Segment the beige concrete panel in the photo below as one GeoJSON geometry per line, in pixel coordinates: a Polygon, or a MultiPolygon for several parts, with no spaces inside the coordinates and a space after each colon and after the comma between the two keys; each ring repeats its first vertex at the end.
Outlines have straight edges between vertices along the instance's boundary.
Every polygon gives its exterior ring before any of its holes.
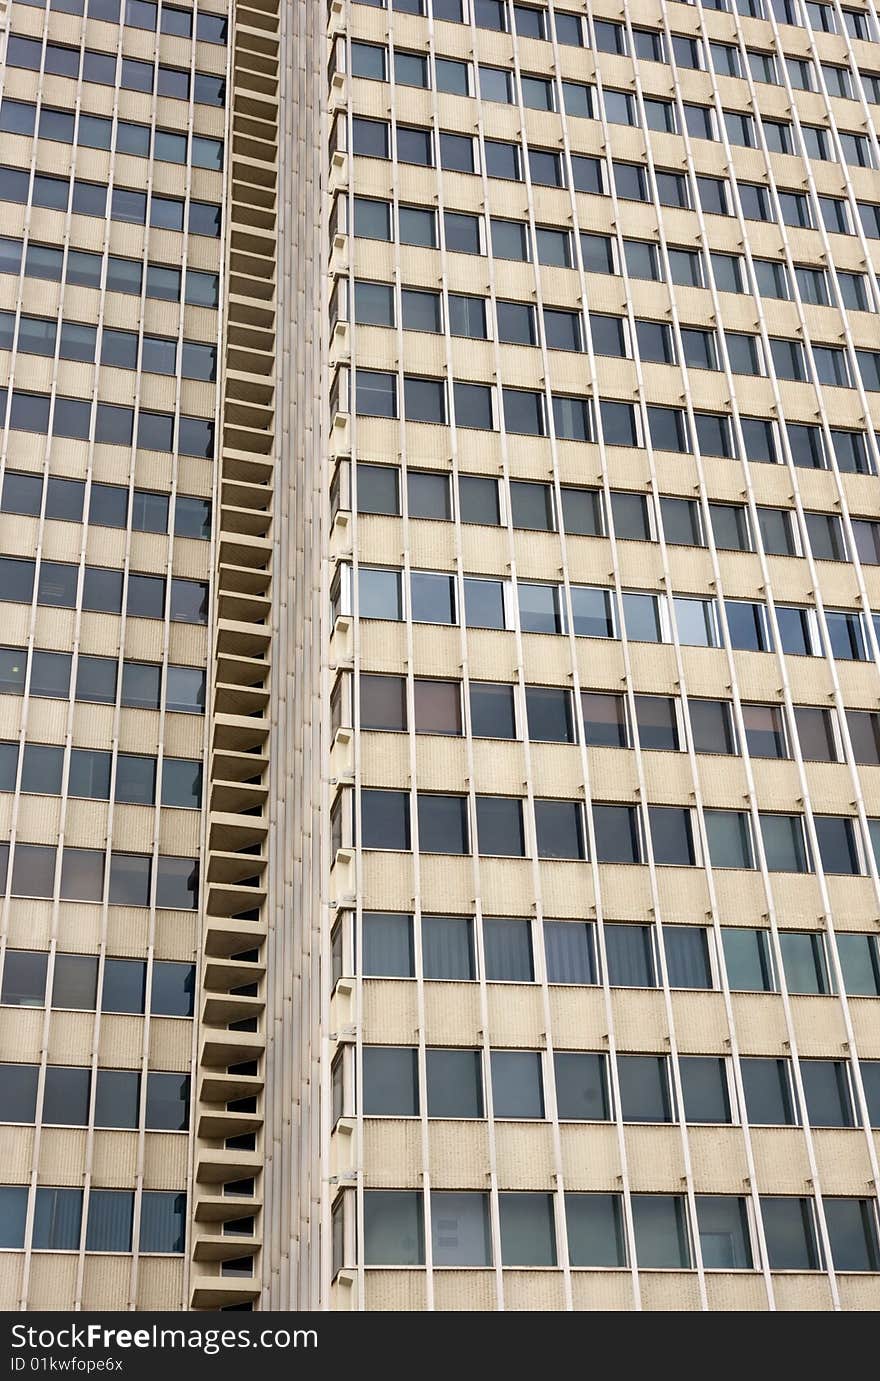
{"type": "Polygon", "coordinates": [[[426,1310],[426,1288],[424,1271],[385,1270],[367,1269],[364,1276],[364,1308],[369,1311],[420,1312],[426,1310]]]}
{"type": "Polygon", "coordinates": [[[510,434],[507,438],[508,459],[511,476],[515,478],[519,476],[526,478],[543,473],[550,474],[552,469],[552,453],[549,439],[514,434],[510,434]]]}
{"type": "Polygon", "coordinates": [[[680,1132],[677,1126],[639,1125],[626,1125],[624,1131],[631,1189],[635,1192],[652,1192],[660,1190],[678,1189],[685,1173],[685,1167],[680,1132]]]}
{"type": "Polygon", "coordinates": [[[457,1270],[435,1269],[433,1278],[434,1288],[434,1310],[443,1312],[466,1311],[493,1312],[496,1308],[496,1292],[494,1271],[486,1270],[457,1270]]]}
{"type": "Polygon", "coordinates": [[[591,794],[594,800],[614,802],[618,801],[633,802],[637,799],[638,779],[634,754],[614,748],[596,747],[588,749],[588,758],[591,794]]]}
{"type": "MultiPolygon", "coordinates": [[[[575,654],[582,688],[623,689],[624,665],[623,653],[619,642],[610,639],[578,638],[575,644],[575,654]]],[[[650,657],[646,660],[649,668],[646,678],[642,656],[634,656],[634,661],[639,663],[640,671],[645,680],[635,682],[641,688],[650,688],[654,683],[654,678],[660,675],[665,681],[664,658],[658,657],[652,666],[650,657]]],[[[636,648],[633,644],[630,648],[631,655],[643,653],[648,644],[636,648]]]]}
{"type": "Polygon", "coordinates": [[[429,1165],[432,1187],[436,1189],[465,1189],[486,1190],[489,1185],[490,1165],[488,1127],[485,1122],[471,1121],[451,1121],[432,1119],[429,1125],[429,1165]]]}
{"type": "Polygon", "coordinates": [[[129,1296],[129,1285],[131,1270],[130,1259],[126,1256],[90,1254],[85,1257],[82,1293],[82,1308],[92,1310],[121,1310],[127,1307],[129,1296]]]}
{"type": "Polygon", "coordinates": [[[878,1028],[875,1000],[870,998],[849,998],[849,1010],[853,1025],[857,1048],[861,1057],[871,1059],[880,1059],[880,1026],[878,1028]]]}
{"type": "Polygon", "coordinates": [[[563,1123],[559,1126],[564,1180],[567,1192],[582,1191],[586,1192],[615,1191],[620,1187],[620,1159],[616,1128],[610,1123],[571,1124],[563,1123]]]}
{"type": "Polygon", "coordinates": [[[40,1144],[38,1180],[43,1185],[82,1185],[85,1149],[87,1136],[85,1129],[62,1127],[43,1127],[40,1144]]]}
{"type": "MultiPolygon", "coordinates": [[[[789,761],[755,758],[752,765],[759,809],[796,813],[800,811],[801,792],[796,763],[789,761]]],[[[739,804],[735,793],[731,792],[729,804],[739,804]]],[[[744,776],[744,772],[736,775],[744,776]]]]}
{"type": "MultiPolygon", "coordinates": [[[[363,891],[366,905],[371,909],[408,911],[412,909],[414,891],[412,855],[383,853],[364,853],[362,861],[363,891]]],[[[426,858],[422,860],[423,866],[434,862],[426,858]]]]}
{"type": "Polygon", "coordinates": [[[3,1060],[14,1063],[22,1062],[38,1063],[42,1046],[42,1031],[44,1016],[43,1008],[11,1007],[0,1008],[0,1048],[3,1052],[3,1060]]]}
{"type": "Polygon", "coordinates": [[[562,1311],[565,1307],[562,1276],[560,1272],[517,1270],[505,1270],[503,1274],[505,1311],[562,1311]]]}
{"type": "Polygon", "coordinates": [[[24,1253],[13,1254],[5,1253],[0,1272],[0,1308],[5,1312],[11,1312],[18,1309],[20,1300],[24,1275],[24,1253]]]}
{"type": "Polygon", "coordinates": [[[661,915],[664,920],[691,922],[702,919],[709,912],[709,896],[705,873],[700,869],[660,866],[657,870],[657,888],[661,915]]]}
{"type": "Polygon", "coordinates": [[[86,1011],[53,1011],[49,1028],[48,1049],[47,1056],[49,1063],[63,1065],[85,1065],[90,1063],[94,1022],[94,1014],[86,1011]]]}
{"type": "MultiPolygon", "coordinates": [[[[517,574],[520,579],[544,580],[561,579],[562,565],[561,547],[558,535],[547,533],[526,533],[521,531],[516,534],[514,542],[514,554],[517,565],[517,574]]],[[[505,574],[503,567],[499,574],[505,574]]]]}
{"type": "Polygon", "coordinates": [[[189,1021],[167,1017],[154,1016],[150,1023],[149,1065],[151,1069],[156,1069],[182,1072],[188,1070],[191,1056],[192,1036],[192,1027],[189,1021]]]}
{"type": "Polygon", "coordinates": [[[405,981],[381,980],[372,980],[364,984],[363,997],[363,1039],[366,1044],[394,1043],[399,1044],[414,1044],[417,1038],[418,1019],[416,986],[405,981]]]}
{"type": "Polygon", "coordinates": [[[807,782],[814,808],[824,813],[848,815],[853,813],[853,788],[849,770],[845,764],[806,762],[805,767],[807,782]]]}
{"type": "MultiPolygon", "coordinates": [[[[184,913],[163,910],[156,913],[154,940],[154,952],[156,958],[186,961],[193,961],[196,951],[196,942],[198,918],[196,913],[191,913],[189,918],[184,917],[184,913]]],[[[136,944],[137,932],[131,941],[136,944]]]]}
{"type": "MultiPolygon", "coordinates": [[[[671,646],[662,644],[632,643],[629,648],[630,662],[634,687],[644,693],[667,693],[677,680],[674,651],[671,646]]],[[[585,679],[584,684],[588,686],[592,683],[585,679]]]]}
{"type": "Polygon", "coordinates": [[[4,1125],[0,1127],[0,1154],[4,1170],[4,1181],[9,1184],[27,1184],[30,1179],[35,1132],[32,1127],[4,1125]]]}
{"type": "Polygon", "coordinates": [[[809,1056],[829,1055],[833,1053],[845,1054],[846,1031],[841,1004],[837,998],[792,994],[790,1002],[794,1030],[799,1052],[802,1057],[809,1056]]]}
{"type": "Polygon", "coordinates": [[[429,899],[431,909],[440,914],[459,915],[471,912],[474,893],[473,873],[469,858],[453,858],[441,855],[421,855],[421,891],[424,898],[429,899]]]}
{"type": "Polygon", "coordinates": [[[409,740],[407,735],[365,732],[361,739],[361,753],[362,781],[369,786],[399,786],[409,781],[409,740]]]}
{"type": "MultiPolygon", "coordinates": [[[[27,734],[28,738],[41,742],[63,742],[66,729],[67,703],[57,700],[32,699],[29,704],[27,734]]],[[[43,645],[52,647],[52,643],[43,645]]],[[[38,640],[38,647],[43,640],[38,640]]],[[[19,823],[19,834],[22,829],[19,823]]],[[[17,706],[22,702],[16,701],[17,706]]]]}
{"type": "Polygon", "coordinates": [[[763,577],[758,556],[751,553],[721,552],[719,558],[722,586],[726,599],[761,599],[763,592],[763,577]]]}
{"type": "MultiPolygon", "coordinates": [[[[72,645],[75,620],[74,610],[62,609],[51,609],[43,607],[37,610],[35,622],[35,643],[37,647],[53,648],[68,651],[72,645]]],[[[105,619],[112,622],[118,629],[118,621],[115,616],[105,615],[94,615],[90,617],[105,619]]],[[[83,615],[83,625],[89,616],[83,615]]]]}
{"type": "Polygon", "coordinates": [[[777,1311],[802,1312],[830,1311],[833,1307],[828,1279],[824,1274],[790,1273],[774,1273],[774,1298],[777,1311]]]}
{"type": "Polygon", "coordinates": [[[421,1188],[421,1126],[418,1119],[400,1120],[366,1118],[364,1122],[364,1184],[366,1188],[421,1188]]]}
{"type": "Polygon", "coordinates": [[[599,1310],[605,1312],[631,1311],[634,1307],[631,1277],[627,1271],[608,1272],[593,1270],[581,1270],[573,1269],[571,1279],[573,1307],[576,1311],[591,1312],[599,1310]]]}
{"type": "MultiPolygon", "coordinates": [[[[466,791],[467,787],[467,761],[464,741],[440,735],[419,735],[416,739],[416,780],[420,790],[466,791]]],[[[408,779],[409,766],[407,753],[401,753],[399,745],[394,753],[389,753],[385,773],[389,784],[398,784],[408,779]],[[396,776],[391,776],[388,769],[393,765],[399,769],[396,776]]],[[[496,790],[505,792],[507,780],[521,782],[522,774],[516,767],[517,755],[514,751],[512,763],[502,763],[496,790]]],[[[378,771],[385,758],[382,749],[391,746],[392,734],[378,736],[377,751],[373,753],[371,765],[378,771]]],[[[397,742],[407,748],[407,739],[400,737],[397,742]]],[[[483,783],[492,781],[488,774],[483,783]]]]}
{"type": "Polygon", "coordinates": [[[636,590],[656,591],[660,588],[662,576],[662,562],[659,547],[655,544],[644,542],[623,541],[618,544],[618,555],[621,581],[624,586],[636,590]]]}
{"type": "MultiPolygon", "coordinates": [[[[836,669],[844,702],[849,705],[877,706],[877,675],[875,667],[866,663],[844,662],[837,660],[836,669]]],[[[812,664],[817,659],[809,659],[812,664]]]]}
{"type": "Polygon", "coordinates": [[[606,1048],[608,1024],[603,994],[600,989],[591,987],[554,985],[549,987],[549,997],[553,1043],[556,1050],[600,1050],[606,1048]]]}
{"type": "Polygon", "coordinates": [[[786,1127],[754,1127],[750,1129],[759,1192],[769,1194],[805,1194],[810,1192],[810,1171],[804,1135],[800,1128],[786,1127]]]}
{"type": "MultiPolygon", "coordinates": [[[[161,811],[158,844],[160,852],[190,857],[198,856],[200,849],[200,813],[196,810],[186,810],[178,808],[165,808],[161,811]]],[[[143,830],[146,826],[149,812],[144,808],[126,807],[128,811],[140,810],[144,820],[143,830]]],[[[113,838],[119,842],[128,838],[127,829],[125,833],[113,838]]]]}
{"type": "Polygon", "coordinates": [[[22,796],[19,803],[18,824],[18,838],[36,843],[55,843],[58,836],[60,817],[60,800],[46,797],[22,796]]]}
{"type": "Polygon", "coordinates": [[[781,1057],[788,1053],[786,1044],[788,1036],[782,999],[776,994],[735,992],[730,995],[739,1048],[742,1055],[773,1055],[781,1057]]]}
{"type": "Polygon", "coordinates": [[[766,1290],[763,1279],[759,1274],[727,1273],[711,1271],[706,1274],[706,1289],[709,1309],[714,1311],[739,1312],[764,1312],[769,1308],[766,1290]]]}
{"type": "Polygon", "coordinates": [[[860,1195],[873,1193],[872,1168],[865,1136],[861,1128],[834,1129],[814,1127],[812,1132],[820,1183],[825,1194],[860,1195]]]}
{"type": "Polygon", "coordinates": [[[668,1048],[668,1031],[662,993],[656,990],[616,989],[611,992],[611,1001],[617,1047],[624,1052],[656,1052],[663,1055],[668,1048]]]}
{"type": "MultiPolygon", "coordinates": [[[[575,745],[539,743],[532,745],[532,783],[536,797],[552,797],[570,799],[583,799],[583,775],[580,755],[575,745]]],[[[489,776],[483,780],[492,780],[489,776]]]]}
{"type": "Polygon", "coordinates": [[[729,1041],[729,1029],[722,993],[713,991],[675,990],[670,994],[677,1041],[681,1053],[714,1053],[720,1055],[726,1054],[729,1041]]]}
{"type": "Polygon", "coordinates": [[[149,1189],[182,1189],[186,1184],[189,1137],[185,1134],[146,1132],[145,1137],[144,1168],[144,1188],[149,1189]]]}
{"type": "Polygon", "coordinates": [[[647,1272],[642,1270],[640,1277],[642,1308],[647,1311],[664,1311],[675,1312],[698,1311],[702,1308],[697,1277],[695,1273],[667,1271],[647,1272]]]}
{"type": "Polygon", "coordinates": [[[553,1154],[552,1131],[549,1124],[496,1121],[495,1126],[497,1170],[499,1189],[545,1189],[549,1191],[553,1188],[555,1167],[553,1154]]]}
{"type": "Polygon", "coordinates": [[[648,870],[638,865],[599,864],[601,902],[604,917],[608,920],[644,920],[653,906],[648,870]]]}
{"type": "MultiPolygon", "coordinates": [[[[794,702],[798,704],[813,704],[830,703],[832,688],[830,673],[824,659],[801,657],[788,657],[786,661],[789,681],[794,702]]],[[[865,704],[865,700],[854,697],[848,689],[850,665],[837,661],[836,669],[844,699],[847,704],[865,704]]],[[[867,688],[868,678],[856,677],[852,679],[864,688],[862,694],[867,688]]]]}
{"type": "Polygon", "coordinates": [[[6,514],[0,520],[0,539],[3,543],[4,552],[14,556],[32,557],[36,549],[39,523],[38,519],[21,515],[6,514]]]}
{"type": "Polygon", "coordinates": [[[76,1254],[36,1253],[32,1258],[28,1287],[27,1305],[29,1311],[57,1311],[60,1300],[73,1300],[75,1291],[75,1283],[78,1258],[76,1254]]]}
{"type": "MultiPolygon", "coordinates": [[[[825,879],[828,885],[835,930],[841,931],[873,931],[880,922],[872,881],[867,878],[829,876],[825,879]]],[[[868,807],[869,813],[875,813],[869,800],[868,807]]]]}
{"type": "MultiPolygon", "coordinates": [[[[112,1069],[140,1069],[142,1051],[144,1047],[144,1020],[139,1016],[124,1015],[120,1012],[108,1012],[101,1020],[98,1037],[98,1062],[112,1069]]],[[[157,1065],[156,1069],[186,1069],[187,1058],[181,1066],[157,1065]]]]}
{"type": "Polygon", "coordinates": [[[147,1311],[171,1308],[185,1309],[184,1282],[184,1258],[177,1258],[141,1256],[138,1264],[137,1309],[147,1311]]]}
{"type": "Polygon", "coordinates": [[[854,568],[848,564],[831,562],[817,562],[817,568],[819,590],[826,605],[833,608],[855,608],[859,605],[860,597],[854,568]]]}
{"type": "MultiPolygon", "coordinates": [[[[737,651],[733,654],[737,680],[742,698],[746,700],[760,700],[771,702],[777,700],[780,683],[779,670],[775,658],[759,652],[737,651]]],[[[726,676],[722,683],[726,687],[729,683],[726,676]]]]}
{"type": "Polygon", "coordinates": [[[138,1132],[130,1131],[97,1129],[94,1134],[92,1170],[93,1182],[96,1186],[110,1188],[128,1188],[134,1183],[137,1173],[138,1151],[138,1132]]]}
{"type": "MultiPolygon", "coordinates": [[[[25,606],[11,606],[7,608],[4,627],[6,637],[11,644],[22,645],[27,641],[31,610],[25,606]]],[[[40,623],[38,614],[37,626],[39,629],[40,623]]]]}
{"type": "Polygon", "coordinates": [[[9,903],[7,938],[11,948],[23,949],[44,948],[48,946],[52,927],[52,902],[33,900],[14,900],[9,903]]]}
{"type": "MultiPolygon", "coordinates": [[[[532,387],[543,380],[543,365],[541,351],[536,347],[501,343],[498,348],[500,359],[500,376],[504,384],[520,387],[532,387]]],[[[476,368],[466,377],[477,378],[492,377],[493,344],[476,342],[477,350],[472,352],[472,346],[468,346],[469,363],[476,365],[481,364],[483,368],[476,368]]]]}
{"type": "Polygon", "coordinates": [[[876,1276],[867,1276],[856,1274],[845,1274],[837,1273],[837,1283],[842,1310],[863,1311],[877,1312],[880,1308],[880,1279],[876,1276]]]}
{"type": "Polygon", "coordinates": [[[714,577],[709,553],[705,550],[675,546],[670,546],[667,553],[669,563],[671,588],[677,592],[688,592],[713,594],[712,585],[714,577]]]}
{"type": "Polygon", "coordinates": [[[487,985],[488,1037],[492,1047],[540,1048],[545,1045],[545,1022],[540,988],[536,985],[491,982],[487,985]]]}
{"type": "MultiPolygon", "coordinates": [[[[399,671],[401,665],[406,659],[406,631],[404,626],[384,621],[368,620],[360,622],[358,631],[360,643],[362,669],[366,671],[399,671]]],[[[427,629],[414,628],[414,650],[421,654],[421,662],[427,661],[432,668],[438,659],[436,646],[432,647],[431,637],[427,629]]],[[[441,635],[438,640],[441,656],[446,653],[445,661],[450,664],[451,650],[450,640],[441,635]]],[[[414,659],[417,674],[426,674],[424,666],[414,659]]],[[[435,638],[439,635],[433,632],[435,638]]]]}
{"type": "Polygon", "coordinates": [[[592,871],[583,863],[543,860],[539,864],[542,898],[545,914],[558,917],[571,916],[581,918],[595,914],[595,895],[592,871]]]}
{"type": "MultiPolygon", "coordinates": [[[[138,956],[146,954],[149,919],[149,912],[144,908],[110,906],[107,912],[107,948],[109,953],[122,956],[138,956]]],[[[160,913],[156,917],[166,917],[170,920],[178,918],[180,913],[160,913]]],[[[95,907],[96,917],[99,910],[95,907]]],[[[193,932],[188,928],[188,935],[193,932]]]]}
{"type": "Polygon", "coordinates": [[[477,1046],[480,1041],[481,1016],[479,988],[475,983],[453,982],[435,982],[427,981],[424,987],[425,1019],[425,1038],[428,1045],[437,1046],[477,1046]]]}
{"type": "MultiPolygon", "coordinates": [[[[461,663],[460,631],[455,628],[442,628],[425,625],[413,626],[413,667],[416,674],[424,676],[457,676],[461,663]]],[[[362,622],[360,630],[363,652],[371,657],[368,664],[370,670],[398,670],[406,655],[398,656],[398,650],[405,644],[405,628],[379,622],[371,626],[362,622]]],[[[469,648],[474,642],[474,633],[469,638],[469,648]]]]}
{"type": "Polygon", "coordinates": [[[748,1165],[742,1128],[735,1126],[689,1126],[688,1133],[695,1193],[718,1193],[740,1190],[744,1192],[747,1187],[748,1165]]]}
{"type": "Polygon", "coordinates": [[[603,398],[630,400],[634,399],[636,395],[637,382],[635,366],[631,360],[625,360],[612,357],[598,356],[596,360],[596,382],[598,390],[603,398]]]}
{"type": "MultiPolygon", "coordinates": [[[[161,661],[163,650],[163,625],[161,621],[135,618],[130,618],[126,621],[124,650],[126,658],[136,660],[161,661]]],[[[99,646],[93,647],[93,651],[106,655],[113,655],[118,645],[120,630],[119,621],[111,616],[98,614],[83,614],[83,626],[87,620],[102,621],[106,640],[99,646]]],[[[169,660],[173,663],[204,665],[204,655],[186,657],[176,650],[175,645],[180,633],[180,626],[171,625],[169,632],[169,660]]],[[[185,646],[189,641],[187,629],[181,640],[185,646]]]]}
{"type": "Polygon", "coordinates": [[[466,525],[461,528],[462,546],[462,562],[464,570],[469,573],[478,574],[498,573],[506,575],[508,559],[508,543],[506,530],[473,525],[466,525]]]}
{"type": "MultiPolygon", "coordinates": [[[[545,635],[525,633],[522,637],[522,654],[525,679],[528,684],[565,684],[569,677],[571,669],[569,644],[560,638],[549,638],[545,635]]],[[[496,679],[500,673],[496,671],[485,679],[496,679]]],[[[469,652],[474,635],[469,634],[469,652]]],[[[472,676],[476,674],[472,667],[471,672],[472,676]]]]}
{"type": "MultiPolygon", "coordinates": [[[[693,782],[690,762],[686,754],[662,751],[645,751],[642,758],[648,802],[655,803],[689,804],[693,797],[693,782]]],[[[616,750],[605,750],[610,753],[616,750]]]]}

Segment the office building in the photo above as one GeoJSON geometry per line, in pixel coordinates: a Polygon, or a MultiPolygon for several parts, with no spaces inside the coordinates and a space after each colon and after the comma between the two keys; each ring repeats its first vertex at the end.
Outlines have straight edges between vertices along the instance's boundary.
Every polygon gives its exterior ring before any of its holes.
{"type": "Polygon", "coordinates": [[[872,1310],[880,1307],[880,330],[880,24],[874,5],[757,0],[711,6],[664,0],[249,0],[230,10],[125,0],[11,1],[3,66],[0,272],[0,600],[0,827],[6,840],[0,1016],[0,1303],[6,1308],[441,1310],[872,1310]]]}

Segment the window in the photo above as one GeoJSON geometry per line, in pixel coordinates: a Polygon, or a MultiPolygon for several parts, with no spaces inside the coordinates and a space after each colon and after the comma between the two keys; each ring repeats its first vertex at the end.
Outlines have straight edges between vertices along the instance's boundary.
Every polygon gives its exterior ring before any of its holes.
{"type": "Polygon", "coordinates": [[[796,1125],[797,1121],[788,1060],[758,1057],[741,1057],[740,1064],[748,1119],[751,1123],[759,1125],[796,1125]]]}
{"type": "Polygon", "coordinates": [[[842,1061],[814,1059],[803,1059],[800,1064],[807,1112],[810,1123],[818,1127],[850,1127],[854,1125],[854,1115],[846,1063],[842,1061]]]}
{"type": "Polygon", "coordinates": [[[492,737],[512,739],[516,737],[516,729],[513,690],[512,686],[471,681],[470,689],[471,731],[474,737],[492,737]]]}
{"type": "Polygon", "coordinates": [[[660,500],[660,514],[663,520],[663,534],[667,542],[678,547],[700,547],[704,545],[699,506],[695,499],[674,499],[664,496],[660,500]]]}
{"type": "Polygon", "coordinates": [[[822,867],[826,873],[856,875],[861,872],[860,863],[853,818],[815,814],[814,819],[822,867]]]}
{"type": "Polygon", "coordinates": [[[78,1249],[80,1241],[83,1191],[79,1189],[68,1189],[40,1187],[36,1191],[32,1241],[34,1250],[74,1251],[78,1249]]]}
{"type": "Polygon", "coordinates": [[[626,706],[625,697],[621,694],[610,694],[595,692],[581,692],[585,742],[591,746],[628,747],[629,743],[627,729],[626,706]]]}
{"type": "Polygon", "coordinates": [[[535,819],[538,857],[545,859],[585,859],[587,854],[581,804],[576,801],[552,800],[535,800],[535,819]]]}
{"type": "Polygon", "coordinates": [[[545,920],[543,927],[547,975],[549,983],[592,984],[598,982],[593,929],[591,925],[564,921],[545,920]]]}
{"type": "Polygon", "coordinates": [[[876,1201],[868,1199],[848,1199],[824,1197],[823,1203],[834,1268],[838,1271],[877,1271],[880,1267],[880,1247],[878,1243],[876,1212],[876,1201]]]}
{"type": "Polygon", "coordinates": [[[880,952],[876,936],[841,932],[837,937],[837,946],[846,994],[854,996],[880,996],[880,952]]]}
{"type": "Polygon", "coordinates": [[[753,1263],[746,1200],[740,1197],[697,1194],[695,1198],[698,1228],[703,1264],[706,1269],[753,1269],[753,1263]]]}
{"type": "Polygon", "coordinates": [[[626,1250],[620,1199],[617,1195],[607,1194],[566,1193],[565,1202],[570,1266],[576,1267],[613,1267],[626,1265],[626,1250]]]}
{"type": "Polygon", "coordinates": [[[606,923],[604,927],[605,944],[609,983],[615,986],[640,987],[656,987],[657,982],[652,930],[649,926],[613,924],[606,923]]]}
{"type": "Polygon", "coordinates": [[[450,854],[464,854],[469,852],[469,840],[466,798],[422,792],[418,796],[419,845],[423,851],[450,854]]]}
{"type": "Polygon", "coordinates": [[[570,694],[567,690],[541,687],[526,687],[526,704],[529,735],[533,741],[572,743],[576,741],[575,737],[570,694]]]}
{"type": "Polygon", "coordinates": [[[709,847],[710,860],[713,867],[736,868],[753,868],[754,863],[748,817],[745,812],[725,810],[705,810],[704,816],[709,847]]]}
{"type": "Polygon", "coordinates": [[[606,1058],[603,1054],[557,1052],[554,1056],[554,1066],[558,1115],[560,1120],[575,1121],[607,1121],[610,1117],[610,1106],[607,1081],[606,1058]]]}
{"type": "Polygon", "coordinates": [[[713,983],[707,931],[703,927],[676,925],[667,925],[664,930],[664,944],[669,985],[675,988],[695,988],[708,989],[714,987],[713,983]]]}
{"type": "Polygon", "coordinates": [[[686,1121],[694,1123],[731,1123],[731,1110],[729,1086],[725,1059],[705,1056],[679,1056],[679,1066],[686,1121]]]}
{"type": "Polygon", "coordinates": [[[768,870],[772,872],[785,872],[804,873],[810,871],[802,820],[801,816],[761,813],[760,818],[761,832],[768,870]]]}
{"type": "Polygon", "coordinates": [[[650,695],[637,695],[635,699],[636,715],[640,746],[644,749],[667,750],[676,751],[680,748],[677,716],[674,698],[650,695]]]}
{"type": "Polygon", "coordinates": [[[776,1270],[819,1270],[821,1262],[811,1202],[808,1198],[762,1196],[761,1207],[769,1267],[776,1270]]]}
{"type": "Polygon", "coordinates": [[[493,1050],[490,1054],[493,1104],[495,1117],[522,1120],[544,1119],[545,1114],[542,1075],[542,1057],[539,1051],[493,1050]]]}
{"type": "Polygon", "coordinates": [[[783,714],[781,707],[774,705],[760,705],[743,703],[742,710],[748,752],[753,756],[771,758],[784,758],[788,756],[783,714]]]}
{"type": "Polygon", "coordinates": [[[642,861],[641,839],[636,810],[631,807],[611,805],[594,805],[592,811],[596,841],[597,860],[601,862],[638,863],[642,861]]]}
{"type": "Polygon", "coordinates": [[[484,917],[483,924],[484,949],[487,981],[533,982],[535,977],[532,952],[531,923],[527,920],[513,920],[484,917]]]}
{"type": "Polygon", "coordinates": [[[370,1190],[364,1193],[364,1260],[367,1265],[423,1265],[425,1257],[422,1194],[416,1191],[370,1190]]]}
{"type": "Polygon", "coordinates": [[[499,1196],[499,1203],[502,1263],[508,1266],[555,1266],[557,1262],[553,1208],[553,1195],[544,1193],[502,1192],[499,1196]]]}
{"type": "Polygon", "coordinates": [[[365,1046],[363,1050],[363,1086],[362,1103],[364,1116],[388,1115],[398,1117],[417,1116],[419,1111],[419,1097],[417,1051],[404,1047],[381,1047],[365,1046]]]}
{"type": "MultiPolygon", "coordinates": [[[[649,818],[654,860],[657,865],[693,866],[695,859],[690,810],[675,807],[649,806],[649,818]]],[[[682,986],[710,986],[701,984],[687,983],[682,986]]]]}
{"type": "Polygon", "coordinates": [[[405,792],[363,789],[361,793],[362,803],[362,846],[367,848],[410,850],[409,795],[405,792]]]}
{"type": "Polygon", "coordinates": [[[517,798],[479,795],[476,799],[478,850],[483,855],[509,856],[522,857],[525,853],[525,843],[522,814],[522,802],[517,798]]]}
{"type": "Polygon", "coordinates": [[[691,1265],[691,1254],[683,1199],[678,1196],[653,1194],[634,1194],[631,1201],[634,1224],[637,1263],[641,1269],[673,1268],[688,1269],[691,1265]]]}

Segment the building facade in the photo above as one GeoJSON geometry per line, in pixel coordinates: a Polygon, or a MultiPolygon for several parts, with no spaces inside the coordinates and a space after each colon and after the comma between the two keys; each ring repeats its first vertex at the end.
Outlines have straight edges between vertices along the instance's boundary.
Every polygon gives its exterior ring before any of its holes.
{"type": "Polygon", "coordinates": [[[880,141],[880,22],[875,6],[794,0],[729,0],[713,7],[655,0],[250,0],[233,6],[118,0],[10,1],[4,18],[0,256],[0,822],[3,887],[0,1011],[0,1305],[6,1309],[667,1310],[870,1310],[880,1307],[880,141]]]}

